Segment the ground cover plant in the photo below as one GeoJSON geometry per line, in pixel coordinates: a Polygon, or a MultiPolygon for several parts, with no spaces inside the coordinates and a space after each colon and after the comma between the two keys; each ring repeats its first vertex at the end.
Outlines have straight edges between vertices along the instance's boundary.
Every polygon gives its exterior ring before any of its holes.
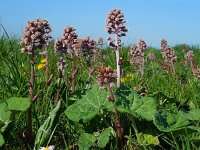
{"type": "Polygon", "coordinates": [[[200,147],[200,117],[199,113],[200,109],[200,48],[183,44],[172,47],[168,46],[167,40],[161,38],[161,45],[159,50],[148,46],[143,38],[137,43],[125,47],[122,42],[121,37],[125,36],[128,31],[125,25],[125,15],[118,9],[113,9],[108,15],[106,19],[106,31],[110,34],[115,34],[115,40],[98,38],[100,39],[96,40],[86,35],[85,39],[79,39],[75,27],[71,26],[66,26],[63,31],[62,36],[58,39],[52,41],[50,23],[46,20],[38,19],[27,22],[22,39],[10,38],[2,25],[3,34],[0,40],[0,137],[0,149],[14,149],[18,150],[25,149],[60,149],[78,149],[82,150],[93,149],[122,149],[126,150],[139,149],[161,149],[198,150],[200,147]]]}

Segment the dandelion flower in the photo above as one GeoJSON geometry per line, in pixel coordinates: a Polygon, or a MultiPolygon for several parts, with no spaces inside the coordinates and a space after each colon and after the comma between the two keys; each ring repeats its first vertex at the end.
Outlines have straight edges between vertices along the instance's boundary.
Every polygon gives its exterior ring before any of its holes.
{"type": "Polygon", "coordinates": [[[38,68],[37,66],[38,70],[39,70],[43,69],[45,66],[45,64],[38,64],[38,68]]]}
{"type": "Polygon", "coordinates": [[[123,83],[127,82],[127,77],[121,77],[120,80],[121,83],[123,83]]]}
{"type": "Polygon", "coordinates": [[[46,63],[47,61],[47,59],[45,58],[41,60],[41,63],[46,63]]]}
{"type": "Polygon", "coordinates": [[[55,148],[52,144],[51,146],[46,147],[42,147],[38,150],[54,150],[55,148]]]}
{"type": "Polygon", "coordinates": [[[132,73],[129,73],[129,75],[128,73],[126,77],[131,81],[134,80],[134,74],[132,73]]]}

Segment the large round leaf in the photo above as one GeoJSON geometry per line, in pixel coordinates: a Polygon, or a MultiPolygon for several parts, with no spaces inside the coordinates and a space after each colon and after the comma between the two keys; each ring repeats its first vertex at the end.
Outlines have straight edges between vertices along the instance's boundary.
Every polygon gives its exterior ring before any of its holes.
{"type": "Polygon", "coordinates": [[[98,85],[93,85],[92,89],[87,91],[85,96],[84,94],[82,97],[82,98],[77,100],[77,102],[71,105],[66,109],[65,113],[69,119],[73,121],[78,122],[81,120],[83,120],[83,122],[86,122],[90,120],[96,116],[98,114],[99,114],[102,109],[106,109],[113,110],[113,106],[111,102],[109,101],[108,100],[109,93],[105,90],[101,90],[98,85]]]}
{"type": "Polygon", "coordinates": [[[125,86],[122,86],[118,89],[117,89],[116,93],[115,93],[119,100],[118,100],[117,104],[119,112],[123,113],[127,113],[136,117],[136,118],[140,118],[150,121],[154,120],[153,119],[154,114],[155,116],[156,110],[156,105],[157,107],[156,101],[154,98],[143,96],[145,97],[140,96],[132,89],[125,86]]]}
{"type": "Polygon", "coordinates": [[[190,122],[184,117],[183,116],[180,111],[177,113],[172,113],[162,110],[158,112],[157,113],[155,116],[154,120],[153,120],[156,127],[161,131],[167,132],[172,131],[179,130],[185,128],[189,125],[190,122]]]}
{"type": "Polygon", "coordinates": [[[26,98],[12,97],[13,98],[9,98],[7,101],[8,106],[10,110],[14,111],[18,111],[22,112],[25,111],[29,108],[31,104],[31,100],[30,98],[26,98]]]}

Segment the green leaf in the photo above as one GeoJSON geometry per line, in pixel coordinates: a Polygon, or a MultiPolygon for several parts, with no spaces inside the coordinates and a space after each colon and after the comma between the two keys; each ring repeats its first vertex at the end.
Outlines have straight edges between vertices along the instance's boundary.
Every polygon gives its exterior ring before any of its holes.
{"type": "Polygon", "coordinates": [[[200,112],[199,114],[200,110],[200,109],[195,109],[185,112],[182,111],[181,113],[183,116],[184,117],[189,120],[196,121],[200,121],[200,112]]]}
{"type": "Polygon", "coordinates": [[[146,145],[156,146],[160,144],[158,137],[151,134],[139,133],[140,142],[142,142],[139,144],[146,145]]]}
{"type": "Polygon", "coordinates": [[[2,134],[0,132],[0,147],[2,147],[5,142],[2,134]]]}
{"type": "Polygon", "coordinates": [[[11,112],[8,107],[6,103],[1,103],[0,106],[0,127],[5,124],[8,124],[10,122],[11,112]]]}
{"type": "Polygon", "coordinates": [[[38,147],[45,146],[46,146],[49,139],[51,135],[52,133],[53,135],[53,131],[56,125],[55,125],[58,120],[59,113],[58,113],[61,107],[61,100],[60,100],[57,105],[50,113],[48,117],[45,121],[40,127],[38,130],[37,134],[36,135],[34,147],[36,150],[40,148],[38,147]]]}
{"type": "Polygon", "coordinates": [[[149,121],[152,121],[153,119],[153,117],[156,113],[156,101],[154,98],[148,97],[144,96],[146,97],[138,96],[138,95],[134,90],[124,86],[122,86],[116,91],[116,95],[119,99],[119,100],[116,105],[118,106],[118,108],[119,112],[123,113],[127,113],[136,117],[136,118],[140,118],[145,119],[149,121]]]}
{"type": "Polygon", "coordinates": [[[183,116],[180,111],[177,113],[172,113],[162,110],[159,112],[157,112],[156,116],[155,114],[154,122],[155,126],[161,131],[167,132],[172,131],[179,130],[185,128],[189,125],[190,122],[184,117],[183,116]]]}
{"type": "Polygon", "coordinates": [[[27,110],[29,108],[31,104],[31,99],[29,98],[12,97],[13,98],[9,98],[7,101],[7,104],[10,110],[14,111],[18,111],[23,112],[27,110]]]}
{"type": "Polygon", "coordinates": [[[97,140],[98,140],[97,144],[99,148],[103,148],[108,144],[111,134],[111,129],[110,128],[106,128],[99,136],[97,140]]]}
{"type": "Polygon", "coordinates": [[[79,144],[78,142],[79,148],[81,150],[87,150],[91,147],[106,148],[104,147],[108,144],[110,136],[111,136],[111,128],[105,128],[103,132],[102,133],[96,132],[92,133],[94,134],[83,133],[79,139],[79,144]]]}
{"type": "Polygon", "coordinates": [[[96,139],[95,135],[86,133],[84,133],[80,136],[78,145],[80,150],[89,150],[90,147],[95,146],[96,146],[96,139]]]}
{"type": "Polygon", "coordinates": [[[200,126],[188,126],[189,129],[195,130],[200,133],[200,126]]]}
{"type": "Polygon", "coordinates": [[[104,109],[106,109],[113,110],[113,106],[111,102],[108,101],[108,99],[109,93],[105,90],[101,90],[97,84],[95,85],[93,85],[91,90],[86,91],[86,95],[84,95],[73,104],[68,107],[65,112],[65,113],[69,119],[73,121],[78,122],[81,120],[83,120],[83,122],[87,122],[94,118],[97,115],[104,109]]]}

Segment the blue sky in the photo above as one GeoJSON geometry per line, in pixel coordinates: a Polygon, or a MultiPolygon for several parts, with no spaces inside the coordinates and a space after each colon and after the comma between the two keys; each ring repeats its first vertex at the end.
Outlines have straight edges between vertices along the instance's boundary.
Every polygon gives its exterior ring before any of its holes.
{"type": "MultiPolygon", "coordinates": [[[[75,27],[80,38],[90,36],[96,39],[101,36],[105,39],[108,35],[105,31],[106,16],[111,9],[116,8],[121,9],[124,14],[127,21],[125,25],[129,30],[126,37],[121,40],[126,44],[131,44],[135,43],[140,39],[144,39],[149,46],[159,47],[161,38],[165,38],[171,46],[182,43],[194,45],[200,45],[200,0],[72,0],[36,0],[32,1],[26,0],[2,0],[0,7],[0,22],[6,29],[11,36],[16,35],[20,37],[22,35],[23,29],[27,21],[39,18],[48,20],[52,28],[52,34],[54,38],[58,38],[62,34],[64,26],[71,25],[75,27]]],[[[2,29],[0,32],[2,35],[2,29]]]]}

